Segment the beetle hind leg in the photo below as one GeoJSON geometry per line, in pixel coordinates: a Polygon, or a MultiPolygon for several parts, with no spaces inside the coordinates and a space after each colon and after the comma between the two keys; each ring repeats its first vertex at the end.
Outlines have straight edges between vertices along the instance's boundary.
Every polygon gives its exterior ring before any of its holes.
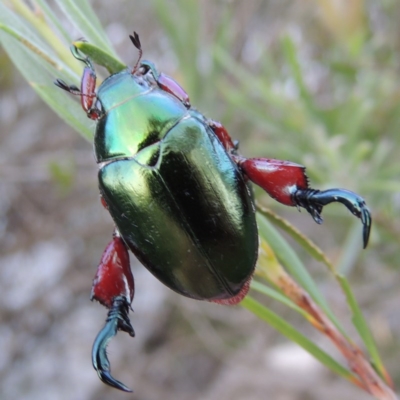
{"type": "Polygon", "coordinates": [[[133,299],[134,293],[134,281],[130,266],[128,250],[121,237],[116,234],[106,248],[103,254],[93,283],[91,299],[96,300],[109,309],[105,325],[98,334],[94,342],[92,350],[92,361],[94,369],[96,370],[100,379],[105,383],[113,387],[128,392],[132,392],[129,388],[111,376],[110,365],[107,355],[106,349],[109,342],[117,333],[119,330],[127,332],[130,336],[134,337],[135,333],[128,316],[130,305],[133,299]]]}
{"type": "Polygon", "coordinates": [[[240,156],[233,155],[232,157],[250,180],[262,188],[273,198],[284,205],[302,207],[307,210],[318,224],[322,223],[322,219],[321,214],[323,207],[333,202],[337,202],[341,203],[354,215],[360,219],[363,225],[363,247],[367,247],[372,221],[370,212],[367,207],[364,199],[355,193],[345,189],[340,189],[336,188],[323,191],[313,189],[309,187],[308,180],[306,175],[304,166],[287,161],[259,158],[247,159],[240,156]]]}
{"type": "Polygon", "coordinates": [[[302,207],[306,209],[317,223],[321,224],[323,220],[321,214],[324,206],[333,202],[339,202],[346,206],[352,214],[361,219],[363,226],[363,247],[365,248],[368,243],[372,221],[370,212],[366,205],[364,199],[355,193],[344,189],[331,189],[323,191],[317,190],[310,188],[304,166],[288,161],[274,159],[260,158],[255,158],[247,159],[237,154],[238,144],[233,141],[226,129],[221,123],[212,120],[208,120],[208,124],[232,158],[250,180],[262,188],[273,198],[284,205],[302,207]]]}

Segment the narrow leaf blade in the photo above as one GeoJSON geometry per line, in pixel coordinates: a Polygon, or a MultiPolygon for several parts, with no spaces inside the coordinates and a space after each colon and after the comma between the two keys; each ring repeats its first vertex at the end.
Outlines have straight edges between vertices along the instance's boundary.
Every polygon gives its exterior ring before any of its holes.
{"type": "Polygon", "coordinates": [[[289,339],[303,348],[312,355],[319,361],[334,372],[348,380],[353,382],[357,380],[355,376],[312,342],[284,320],[276,314],[249,296],[247,296],[240,304],[258,317],[266,322],[271,326],[289,339]]]}

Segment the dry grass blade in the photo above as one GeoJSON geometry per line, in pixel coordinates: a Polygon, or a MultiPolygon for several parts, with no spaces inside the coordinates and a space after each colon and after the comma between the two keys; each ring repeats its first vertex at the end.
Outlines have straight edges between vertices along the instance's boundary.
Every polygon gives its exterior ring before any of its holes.
{"type": "Polygon", "coordinates": [[[261,244],[260,256],[258,265],[259,269],[258,273],[264,276],[277,287],[292,301],[310,316],[306,318],[313,326],[330,339],[337,348],[346,359],[350,369],[359,377],[359,380],[352,382],[380,400],[396,400],[397,397],[393,391],[383,380],[374,369],[362,351],[350,340],[345,337],[336,327],[309,295],[291,276],[287,274],[283,267],[274,262],[275,267],[271,269],[271,259],[275,259],[273,252],[266,242],[262,239],[261,244]]]}
{"type": "Polygon", "coordinates": [[[312,315],[317,323],[313,323],[314,326],[331,340],[346,359],[351,370],[359,376],[361,385],[360,386],[378,399],[394,400],[398,398],[394,393],[379,376],[366,358],[363,352],[353,343],[348,341],[336,328],[317,305],[313,301],[309,295],[293,280],[288,275],[280,277],[279,286],[284,293],[290,298],[300,307],[312,315]]]}

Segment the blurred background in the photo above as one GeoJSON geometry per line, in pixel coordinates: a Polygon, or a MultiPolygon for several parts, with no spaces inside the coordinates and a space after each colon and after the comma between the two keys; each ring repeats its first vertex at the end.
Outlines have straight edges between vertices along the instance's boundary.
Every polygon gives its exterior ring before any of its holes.
{"type": "MultiPolygon", "coordinates": [[[[134,30],[140,34],[145,58],[154,61],[159,68],[179,81],[189,94],[193,105],[211,118],[222,121],[234,139],[239,139],[243,155],[286,159],[306,165],[313,188],[345,187],[363,195],[372,211],[374,223],[369,248],[361,251],[361,224],[338,204],[324,210],[325,223],[318,227],[307,214],[281,206],[259,192],[259,201],[288,219],[322,248],[350,281],[373,332],[384,361],[398,388],[400,384],[399,252],[400,166],[400,1],[320,0],[287,1],[283,0],[118,1],[95,0],[92,5],[121,59],[132,66],[138,56],[127,36],[134,30]]],[[[106,318],[106,309],[89,301],[91,282],[104,247],[111,238],[113,223],[99,202],[96,167],[92,153],[92,144],[84,140],[47,108],[12,65],[4,51],[0,48],[0,347],[0,399],[135,399],[139,400],[172,399],[277,399],[366,399],[371,398],[318,364],[315,360],[240,307],[226,307],[185,299],[165,288],[131,257],[136,289],[132,318],[136,339],[120,333],[108,348],[114,376],[135,390],[132,396],[101,385],[90,363],[91,344],[106,318]]],[[[341,321],[350,318],[343,295],[324,267],[310,260],[298,249],[341,321]]],[[[331,346],[298,316],[272,303],[268,305],[324,348],[331,346]]],[[[66,23],[66,28],[80,38],[79,29],[66,23]]]]}

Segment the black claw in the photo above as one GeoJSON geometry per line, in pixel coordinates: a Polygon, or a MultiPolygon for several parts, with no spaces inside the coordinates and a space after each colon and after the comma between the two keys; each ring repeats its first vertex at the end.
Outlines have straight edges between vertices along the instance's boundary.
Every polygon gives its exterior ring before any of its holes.
{"type": "Polygon", "coordinates": [[[133,392],[133,391],[121,382],[117,380],[112,377],[109,371],[98,371],[98,375],[101,380],[108,385],[125,392],[133,392]]]}
{"type": "Polygon", "coordinates": [[[92,70],[94,70],[93,66],[89,58],[82,55],[81,54],[77,47],[75,45],[71,45],[70,48],[70,50],[72,54],[77,60],[82,62],[88,67],[92,70]]]}
{"type": "Polygon", "coordinates": [[[322,223],[322,219],[320,215],[324,206],[333,202],[339,202],[346,206],[351,213],[357,217],[360,218],[363,225],[363,248],[366,248],[369,238],[372,223],[371,214],[363,198],[353,192],[343,189],[330,189],[325,191],[321,191],[312,189],[299,190],[295,192],[293,197],[297,205],[305,208],[312,216],[317,223],[322,223]]]}
{"type": "Polygon", "coordinates": [[[106,350],[109,341],[117,334],[118,330],[122,330],[130,334],[131,337],[135,335],[128,316],[129,308],[129,304],[125,298],[115,298],[113,306],[109,311],[105,326],[103,328],[98,334],[94,342],[92,350],[92,363],[101,381],[117,389],[127,392],[132,392],[132,390],[119,381],[113,378],[110,372],[111,370],[106,350]]]}
{"type": "Polygon", "coordinates": [[[306,208],[307,210],[312,216],[314,220],[317,224],[321,224],[323,223],[323,219],[320,214],[320,213],[322,210],[322,208],[317,210],[317,209],[311,206],[306,208]]]}
{"type": "Polygon", "coordinates": [[[371,215],[369,209],[365,207],[362,212],[361,220],[363,224],[363,246],[364,250],[367,247],[369,239],[371,227],[372,225],[372,220],[371,215]]]}

